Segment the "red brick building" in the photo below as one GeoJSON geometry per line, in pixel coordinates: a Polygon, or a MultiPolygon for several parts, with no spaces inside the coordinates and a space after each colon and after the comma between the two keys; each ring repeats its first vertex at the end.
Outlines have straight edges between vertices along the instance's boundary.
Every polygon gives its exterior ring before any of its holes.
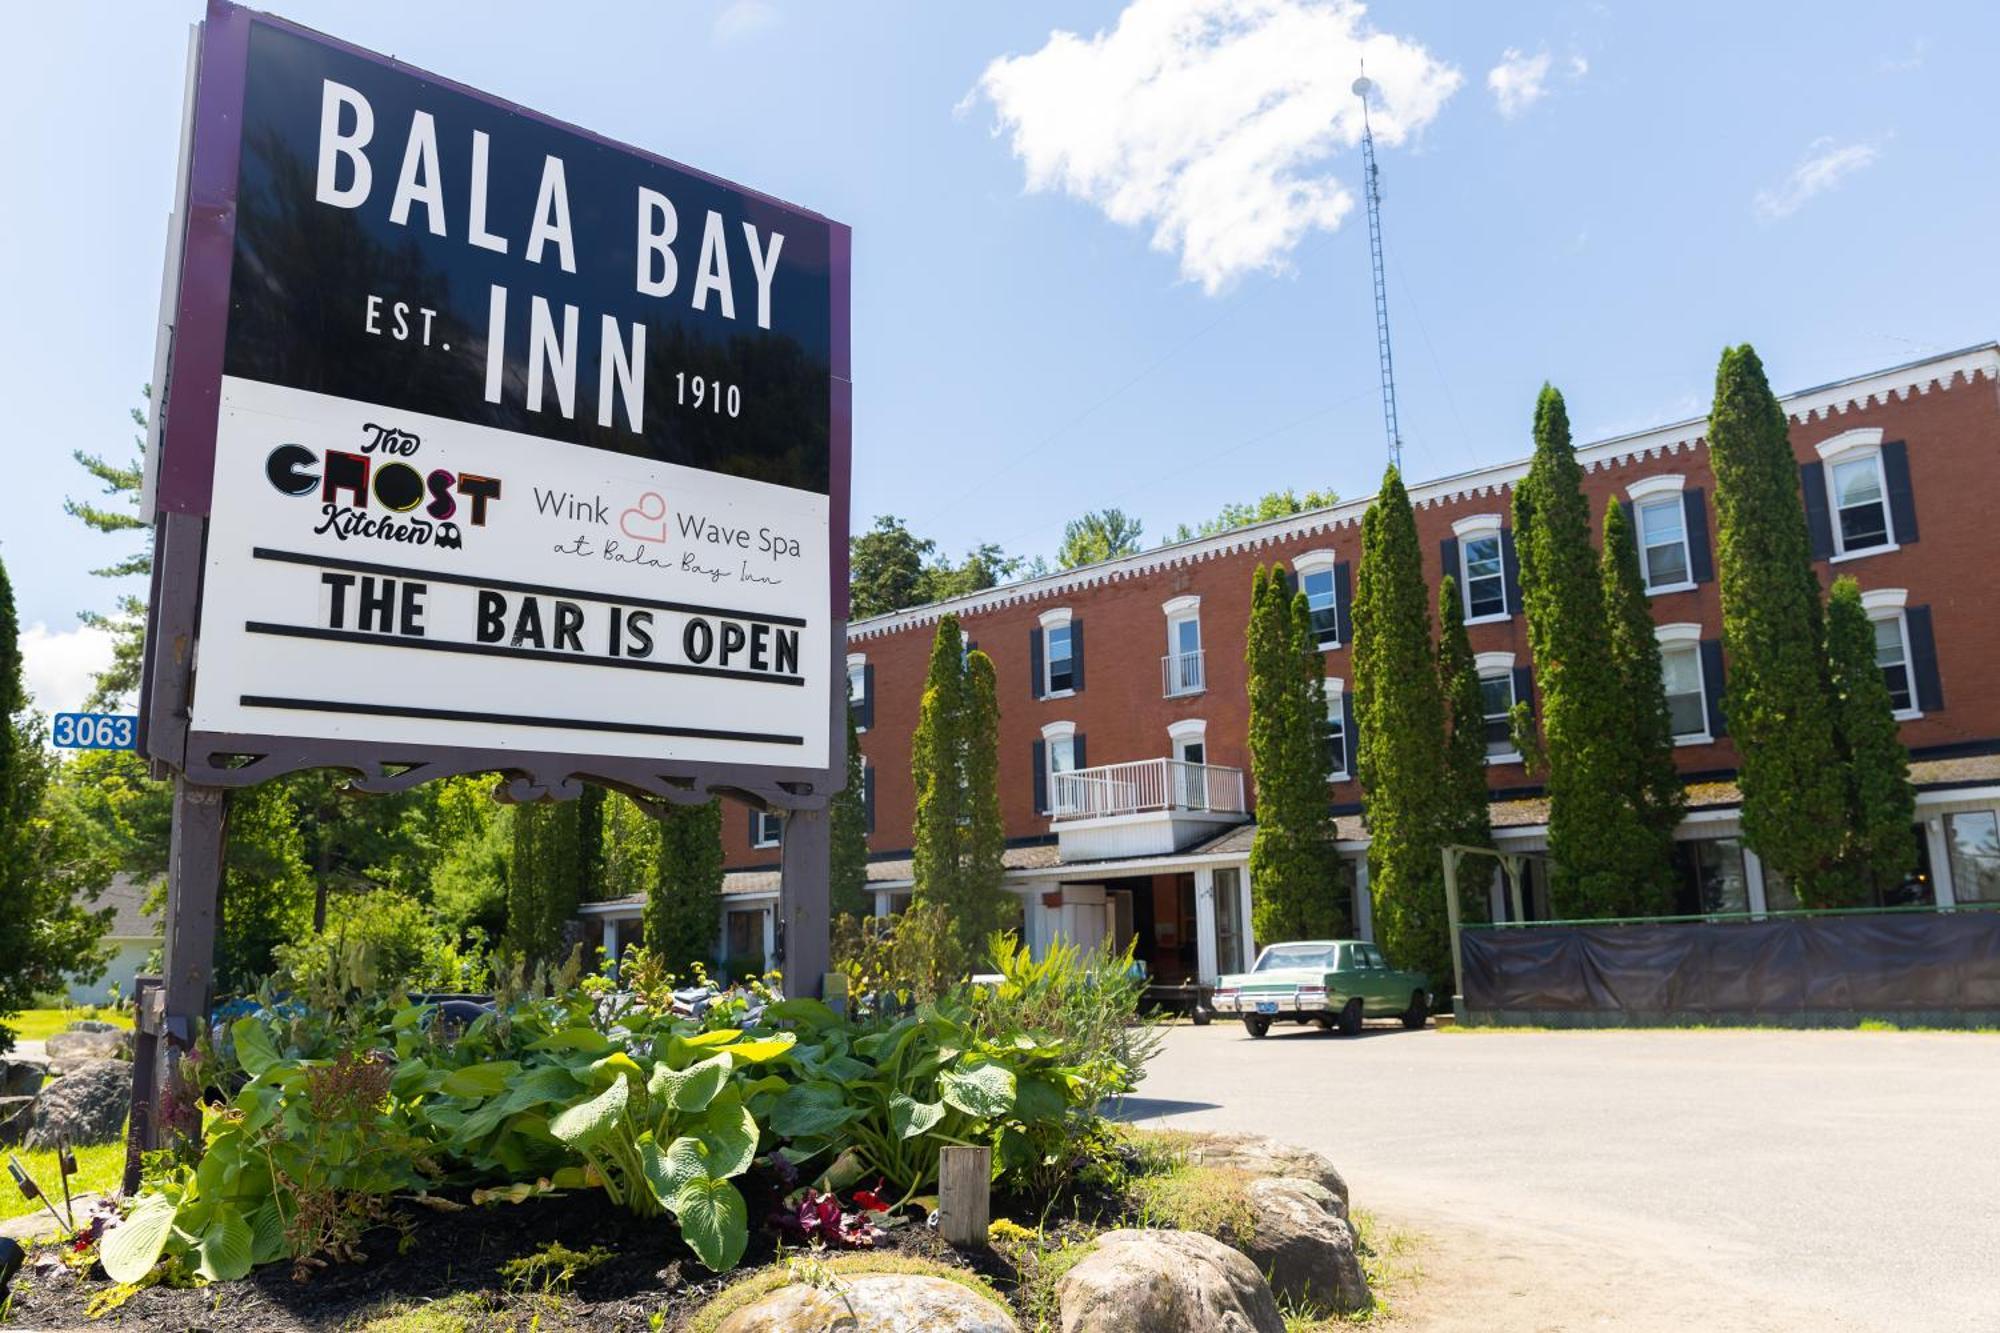
{"type": "MultiPolygon", "coordinates": [[[[1157,975],[1211,977],[1250,958],[1248,861],[1252,813],[1244,644],[1252,570],[1275,561],[1291,569],[1315,605],[1329,687],[1329,789],[1357,931],[1370,934],[1360,789],[1353,780],[1348,603],[1366,498],[851,624],[851,685],[869,771],[871,882],[881,912],[909,894],[910,746],[932,635],[947,610],[996,664],[1001,708],[1001,800],[1009,840],[1007,886],[1022,897],[1029,939],[1133,937],[1157,975]]],[[[1878,623],[1878,657],[1897,703],[1919,790],[1920,871],[1891,901],[2000,900],[2000,602],[1976,579],[2000,509],[2000,345],[1991,344],[1785,395],[1820,576],[1855,576],[1878,623]]],[[[1691,808],[1679,835],[1685,911],[1760,911],[1788,904],[1787,892],[1738,841],[1734,751],[1717,701],[1727,666],[1714,564],[1714,483],[1699,418],[1580,447],[1592,507],[1630,505],[1639,535],[1691,808]]],[[[1494,721],[1488,770],[1501,849],[1528,855],[1521,911],[1546,917],[1546,808],[1508,743],[1501,720],[1515,697],[1532,699],[1534,673],[1515,581],[1510,510],[1525,459],[1410,487],[1430,581],[1457,574],[1494,721]]],[[[728,908],[723,953],[766,950],[777,879],[776,823],[739,809],[725,820],[728,908]]],[[[598,904],[586,911],[610,920],[636,917],[636,904],[598,904]]],[[[1496,880],[1491,908],[1502,917],[1514,910],[1496,880]]]]}

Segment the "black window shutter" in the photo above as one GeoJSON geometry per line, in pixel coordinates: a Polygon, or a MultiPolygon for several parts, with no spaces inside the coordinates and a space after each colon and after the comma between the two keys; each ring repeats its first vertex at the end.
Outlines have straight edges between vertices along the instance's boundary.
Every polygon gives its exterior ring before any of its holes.
{"type": "Polygon", "coordinates": [[[875,667],[871,664],[863,664],[863,696],[855,708],[855,720],[857,728],[864,729],[872,727],[874,720],[875,682],[875,667]]]}
{"type": "Polygon", "coordinates": [[[1724,671],[1721,641],[1716,639],[1704,639],[1699,642],[1700,661],[1703,677],[1709,732],[1712,737],[1719,738],[1727,735],[1726,721],[1722,707],[1724,688],[1724,671]]]}
{"type": "Polygon", "coordinates": [[[1710,546],[1704,489],[1692,488],[1683,493],[1686,538],[1688,546],[1690,579],[1697,584],[1713,581],[1714,575],[1710,546]]]}
{"type": "Polygon", "coordinates": [[[1822,462],[1811,462],[1800,466],[1801,484],[1809,533],[1810,557],[1815,560],[1831,558],[1833,552],[1833,540],[1825,478],[1825,468],[1822,462]]]}
{"type": "Polygon", "coordinates": [[[1070,625],[1071,633],[1072,690],[1078,692],[1084,690],[1084,640],[1082,623],[1080,619],[1073,618],[1070,625]]]}
{"type": "Polygon", "coordinates": [[[1352,642],[1351,606],[1351,562],[1341,561],[1336,564],[1333,571],[1335,602],[1336,636],[1343,645],[1352,642]]]}
{"type": "Polygon", "coordinates": [[[1081,769],[1088,766],[1085,745],[1085,737],[1083,733],[1079,732],[1074,734],[1073,741],[1073,758],[1075,769],[1081,769]]]}
{"type": "Polygon", "coordinates": [[[1943,709],[1941,684],[1933,633],[1931,608],[1927,605],[1906,608],[1904,616],[1910,642],[1912,675],[1918,707],[1926,713],[1943,709]]]}
{"type": "Polygon", "coordinates": [[[1523,609],[1519,585],[1519,568],[1513,532],[1511,527],[1502,527],[1500,535],[1502,548],[1505,608],[1509,615],[1517,614],[1523,609]]]}
{"type": "Polygon", "coordinates": [[[1463,576],[1460,566],[1459,542],[1456,537],[1443,538],[1440,544],[1441,560],[1441,582],[1443,577],[1451,577],[1458,586],[1462,605],[1466,595],[1463,576]]]}
{"type": "Polygon", "coordinates": [[[753,807],[748,810],[748,841],[750,846],[755,847],[760,843],[760,812],[753,807]]]}
{"type": "Polygon", "coordinates": [[[1918,527],[1914,507],[1906,443],[1894,440],[1881,445],[1881,455],[1894,540],[1899,544],[1909,544],[1918,540],[1918,527]]]}
{"type": "Polygon", "coordinates": [[[1038,739],[1032,745],[1033,795],[1035,812],[1046,812],[1050,809],[1046,741],[1038,739]]]}
{"type": "Polygon", "coordinates": [[[1358,752],[1358,737],[1353,706],[1353,694],[1351,690],[1342,690],[1342,769],[1352,777],[1357,774],[1358,752]]]}
{"type": "Polygon", "coordinates": [[[1044,631],[1039,626],[1030,630],[1031,697],[1037,699],[1044,697],[1045,666],[1044,661],[1044,631]]]}
{"type": "Polygon", "coordinates": [[[863,778],[864,827],[867,834],[872,835],[875,831],[876,820],[875,807],[875,774],[872,767],[864,767],[863,778]]]}
{"type": "Polygon", "coordinates": [[[1532,668],[1527,666],[1517,666],[1512,669],[1512,686],[1515,703],[1527,704],[1532,717],[1535,707],[1532,668]]]}

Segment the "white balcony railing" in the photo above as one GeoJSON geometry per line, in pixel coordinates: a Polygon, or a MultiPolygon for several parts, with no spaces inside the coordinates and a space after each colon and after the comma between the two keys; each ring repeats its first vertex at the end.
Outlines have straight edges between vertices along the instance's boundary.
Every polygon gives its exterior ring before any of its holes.
{"type": "Polygon", "coordinates": [[[1184,812],[1238,815],[1246,813],[1242,769],[1162,758],[1137,761],[1055,773],[1051,795],[1055,822],[1154,812],[1184,812]]]}
{"type": "Polygon", "coordinates": [[[1164,697],[1172,697],[1200,693],[1205,689],[1204,653],[1200,649],[1190,652],[1165,655],[1162,660],[1164,697]]]}

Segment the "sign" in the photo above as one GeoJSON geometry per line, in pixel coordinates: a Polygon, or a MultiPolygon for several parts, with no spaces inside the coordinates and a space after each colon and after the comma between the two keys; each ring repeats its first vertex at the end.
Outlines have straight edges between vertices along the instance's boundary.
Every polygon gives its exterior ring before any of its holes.
{"type": "MultiPolygon", "coordinates": [[[[764,775],[829,774],[837,765],[830,719],[845,682],[848,231],[824,218],[275,19],[216,3],[202,33],[168,402],[151,490],[159,513],[205,518],[184,755],[148,709],[148,752],[176,766],[218,748],[254,754],[281,740],[300,767],[318,743],[406,764],[429,754],[569,756],[581,775],[745,765],[764,775]]],[[[177,592],[170,575],[154,599],[156,622],[177,592]]],[[[148,646],[172,651],[157,622],[148,646]]]]}
{"type": "Polygon", "coordinates": [[[134,716],[87,713],[57,713],[52,718],[50,741],[55,748],[90,750],[128,750],[136,748],[138,719],[134,716]]]}

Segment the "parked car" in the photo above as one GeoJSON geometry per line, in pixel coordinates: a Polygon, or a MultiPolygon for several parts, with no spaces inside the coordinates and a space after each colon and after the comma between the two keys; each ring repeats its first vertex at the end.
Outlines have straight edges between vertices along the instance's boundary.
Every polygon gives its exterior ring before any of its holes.
{"type": "Polygon", "coordinates": [[[1263,1038],[1274,1022],[1314,1023],[1349,1035],[1358,1032],[1367,1017],[1398,1017],[1407,1029],[1422,1029],[1430,1013],[1429,979],[1425,973],[1393,969],[1373,943],[1351,939],[1276,943],[1263,948],[1250,972],[1221,976],[1212,995],[1215,1012],[1239,1016],[1252,1037],[1263,1038]]]}

